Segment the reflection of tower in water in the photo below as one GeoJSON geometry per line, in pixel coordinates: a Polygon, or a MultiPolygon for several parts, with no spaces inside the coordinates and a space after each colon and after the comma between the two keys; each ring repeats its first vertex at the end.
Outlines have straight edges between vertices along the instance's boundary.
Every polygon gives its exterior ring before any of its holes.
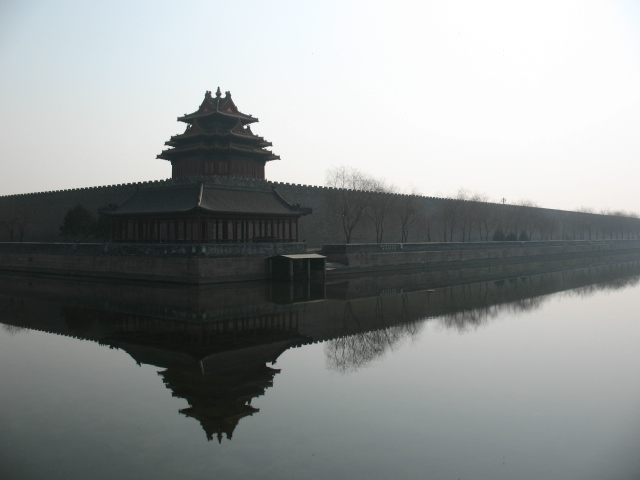
{"type": "Polygon", "coordinates": [[[224,437],[231,439],[234,430],[242,418],[252,415],[259,410],[251,405],[253,399],[264,394],[267,388],[273,386],[273,378],[280,370],[271,368],[263,363],[250,366],[237,370],[215,374],[209,374],[203,375],[196,371],[187,369],[171,368],[158,372],[166,386],[171,390],[173,396],[185,399],[189,404],[188,408],[181,409],[180,413],[197,420],[205,431],[208,440],[212,440],[215,435],[220,443],[224,437]]]}
{"type": "Polygon", "coordinates": [[[189,402],[190,407],[181,409],[180,413],[197,420],[205,431],[208,440],[212,440],[215,435],[218,439],[218,443],[222,441],[223,435],[230,440],[236,427],[242,418],[252,415],[260,410],[250,405],[254,398],[264,395],[266,388],[273,386],[273,377],[279,370],[263,366],[252,371],[235,372],[231,375],[210,377],[198,375],[184,370],[168,369],[158,373],[167,387],[173,392],[173,396],[183,398],[189,402]]]}
{"type": "Polygon", "coordinates": [[[114,331],[108,341],[110,345],[127,351],[136,361],[165,368],[158,373],[173,396],[186,400],[190,407],[181,409],[180,413],[197,420],[205,431],[208,440],[212,440],[215,435],[220,443],[223,437],[231,440],[234,430],[242,418],[252,415],[259,410],[251,405],[253,399],[264,394],[267,388],[272,387],[274,377],[280,370],[269,367],[287,349],[304,343],[308,340],[298,334],[298,311],[288,311],[245,318],[203,323],[167,321],[163,322],[158,319],[123,316],[114,320],[114,331]]]}

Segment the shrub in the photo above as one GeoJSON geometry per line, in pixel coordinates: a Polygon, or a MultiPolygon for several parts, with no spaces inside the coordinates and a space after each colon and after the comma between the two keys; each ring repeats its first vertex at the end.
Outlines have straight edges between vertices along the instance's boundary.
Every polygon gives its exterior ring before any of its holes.
{"type": "Polygon", "coordinates": [[[60,234],[67,239],[73,239],[77,240],[83,238],[87,238],[95,234],[97,226],[93,213],[81,204],[77,204],[67,212],[64,218],[63,223],[60,227],[60,234]]]}
{"type": "Polygon", "coordinates": [[[517,241],[517,235],[513,232],[511,232],[505,236],[505,241],[517,241]]]}

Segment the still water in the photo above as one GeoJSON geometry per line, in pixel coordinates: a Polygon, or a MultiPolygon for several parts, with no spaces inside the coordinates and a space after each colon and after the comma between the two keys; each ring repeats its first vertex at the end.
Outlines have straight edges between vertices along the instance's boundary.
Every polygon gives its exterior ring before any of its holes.
{"type": "Polygon", "coordinates": [[[0,479],[246,479],[640,479],[640,259],[600,258],[562,262],[335,280],[326,285],[250,284],[190,287],[109,284],[0,276],[0,479]]]}

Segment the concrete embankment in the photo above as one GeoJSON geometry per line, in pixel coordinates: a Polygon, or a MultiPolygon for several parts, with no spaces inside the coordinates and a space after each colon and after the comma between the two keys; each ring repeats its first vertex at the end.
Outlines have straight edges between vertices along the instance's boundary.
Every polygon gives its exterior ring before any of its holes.
{"type": "MultiPolygon", "coordinates": [[[[88,244],[21,243],[0,243],[0,270],[35,274],[196,284],[270,279],[269,258],[277,255],[300,254],[306,251],[305,244],[251,243],[239,244],[88,244]]],[[[461,268],[466,267],[567,259],[590,256],[640,253],[640,241],[635,240],[619,241],[503,242],[405,244],[367,244],[327,245],[322,249],[331,264],[327,276],[360,275],[365,273],[413,269],[461,268]]]]}
{"type": "Polygon", "coordinates": [[[269,265],[267,259],[276,255],[305,253],[305,244],[298,243],[193,244],[79,244],[29,243],[0,243],[0,270],[36,274],[69,276],[196,284],[259,280],[269,279],[269,265]]]}
{"type": "Polygon", "coordinates": [[[492,242],[452,243],[388,244],[367,244],[325,245],[321,253],[327,256],[327,260],[332,266],[333,270],[327,273],[332,276],[354,274],[358,275],[369,272],[404,269],[447,268],[459,268],[478,265],[492,265],[506,263],[519,263],[544,260],[557,260],[587,256],[626,254],[640,252],[640,240],[620,240],[618,241],[560,241],[538,242],[492,242]]]}

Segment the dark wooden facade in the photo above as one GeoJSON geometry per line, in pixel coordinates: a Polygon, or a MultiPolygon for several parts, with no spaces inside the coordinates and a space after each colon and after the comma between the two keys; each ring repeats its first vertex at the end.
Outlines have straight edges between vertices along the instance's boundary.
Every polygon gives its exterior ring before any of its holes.
{"type": "Polygon", "coordinates": [[[191,182],[181,182],[142,188],[128,200],[114,209],[101,212],[111,218],[111,242],[150,242],[227,243],[264,242],[299,242],[298,218],[311,210],[291,205],[271,187],[233,188],[199,181],[191,182]]]}
{"type": "Polygon", "coordinates": [[[225,217],[213,215],[202,214],[185,216],[178,215],[170,216],[153,216],[118,218],[113,219],[111,226],[111,241],[121,242],[212,243],[278,242],[298,242],[298,217],[290,218],[248,216],[243,218],[225,217]]]}

